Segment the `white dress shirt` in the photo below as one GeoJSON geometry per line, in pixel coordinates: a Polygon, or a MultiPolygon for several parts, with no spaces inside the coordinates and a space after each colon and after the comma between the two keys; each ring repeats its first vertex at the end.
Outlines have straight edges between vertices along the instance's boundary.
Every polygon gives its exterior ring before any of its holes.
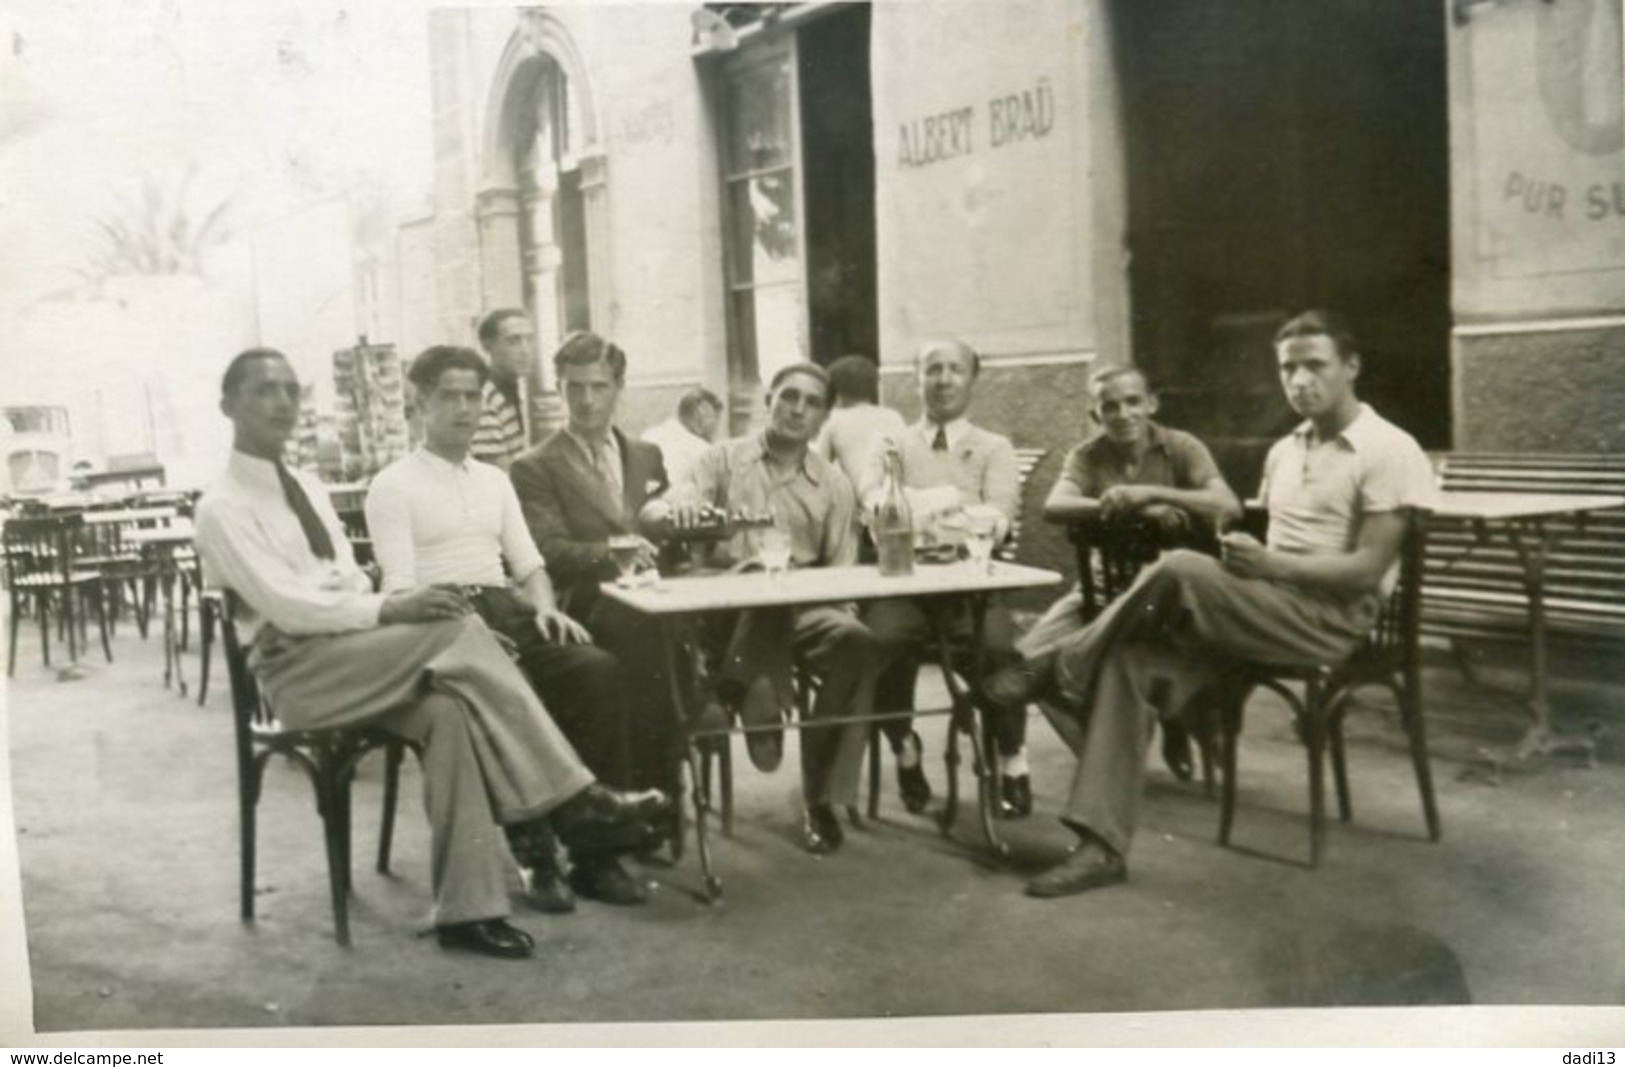
{"type": "Polygon", "coordinates": [[[374,478],[364,505],[376,560],[383,571],[383,587],[386,593],[440,583],[467,585],[505,586],[510,578],[520,585],[544,564],[525,523],[513,485],[503,470],[472,458],[455,464],[422,447],[388,466],[374,478]]]}
{"type": "Polygon", "coordinates": [[[232,590],[243,604],[237,615],[240,632],[250,641],[265,622],[290,635],[335,633],[376,627],[384,596],[373,592],[370,579],[358,567],[325,485],[301,472],[293,472],[331,538],[337,559],[321,560],[313,553],[296,513],[286,500],[274,463],[234,450],[223,475],[201,498],[196,512],[196,542],[208,586],[232,590]]]}
{"type": "Polygon", "coordinates": [[[693,464],[711,447],[711,443],[688,429],[678,418],[674,416],[651,428],[642,435],[642,440],[655,445],[661,450],[663,463],[670,484],[676,486],[684,483],[693,464]]]}

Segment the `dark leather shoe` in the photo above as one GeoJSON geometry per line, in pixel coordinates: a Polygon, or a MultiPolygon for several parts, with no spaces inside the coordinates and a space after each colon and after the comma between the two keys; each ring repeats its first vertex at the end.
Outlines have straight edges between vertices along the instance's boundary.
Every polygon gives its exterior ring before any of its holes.
{"type": "Polygon", "coordinates": [[[1194,765],[1191,739],[1183,721],[1176,718],[1161,721],[1162,734],[1162,757],[1169,770],[1181,781],[1190,781],[1194,776],[1194,765]]]}
{"type": "Polygon", "coordinates": [[[776,692],[771,680],[764,676],[754,680],[744,695],[739,714],[742,724],[751,728],[745,735],[748,758],[759,771],[768,772],[776,770],[783,761],[783,728],[771,728],[782,724],[783,719],[776,692]]]}
{"type": "Polygon", "coordinates": [[[897,765],[896,771],[899,794],[905,809],[912,814],[918,814],[924,811],[932,798],[932,791],[923,769],[923,745],[917,733],[912,732],[902,745],[912,747],[915,755],[915,764],[906,768],[900,761],[897,765]]]}
{"type": "Polygon", "coordinates": [[[827,854],[836,851],[844,841],[844,832],[836,812],[829,805],[809,805],[805,811],[802,830],[803,844],[807,851],[816,854],[827,854]]]}
{"type": "Polygon", "coordinates": [[[575,839],[605,831],[651,821],[670,812],[671,800],[664,792],[652,789],[635,792],[620,792],[594,782],[569,799],[549,816],[550,825],[568,847],[575,848],[575,839]]]}
{"type": "Polygon", "coordinates": [[[524,959],[533,956],[534,944],[531,936],[500,918],[438,926],[436,930],[438,942],[443,948],[461,949],[493,957],[508,959],[524,959]]]}
{"type": "Polygon", "coordinates": [[[1000,811],[1001,817],[1010,819],[1026,817],[1032,813],[1033,801],[1029,775],[1004,775],[1001,782],[1001,796],[1000,811]]]}
{"type": "Polygon", "coordinates": [[[1123,857],[1100,842],[1090,839],[1077,845],[1061,863],[1029,882],[1026,888],[1027,895],[1039,898],[1054,898],[1082,893],[1090,890],[1124,882],[1127,877],[1126,864],[1123,857]]]}
{"type": "Polygon", "coordinates": [[[524,896],[527,905],[534,910],[547,914],[559,915],[573,913],[576,909],[576,901],[570,886],[554,862],[530,868],[528,882],[524,896]]]}
{"type": "Polygon", "coordinates": [[[640,905],[648,902],[649,894],[646,885],[630,876],[615,857],[603,857],[579,863],[571,870],[569,881],[576,893],[585,898],[612,905],[640,905]]]}

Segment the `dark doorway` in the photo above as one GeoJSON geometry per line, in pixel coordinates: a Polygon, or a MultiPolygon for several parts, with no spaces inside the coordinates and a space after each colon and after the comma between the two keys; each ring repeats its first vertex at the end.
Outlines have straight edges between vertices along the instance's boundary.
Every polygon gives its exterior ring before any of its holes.
{"type": "Polygon", "coordinates": [[[1206,437],[1239,492],[1256,488],[1263,449],[1295,421],[1276,382],[1270,338],[1285,313],[1316,305],[1339,309],[1351,319],[1364,349],[1361,396],[1431,448],[1449,445],[1449,228],[1445,5],[1414,0],[1116,0],[1111,9],[1123,103],[1128,186],[1129,284],[1135,357],[1161,384],[1165,420],[1206,437]]]}
{"type": "Polygon", "coordinates": [[[878,358],[878,324],[876,286],[875,189],[870,71],[870,9],[858,4],[811,23],[798,33],[797,46],[805,215],[808,324],[811,355],[821,365],[850,352],[878,358]]]}

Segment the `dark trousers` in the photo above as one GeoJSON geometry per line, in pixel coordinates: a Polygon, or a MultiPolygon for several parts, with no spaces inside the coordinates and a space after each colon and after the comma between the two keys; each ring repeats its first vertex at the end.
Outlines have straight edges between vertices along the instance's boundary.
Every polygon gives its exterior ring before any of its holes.
{"type": "MultiPolygon", "coordinates": [[[[865,606],[864,619],[881,648],[886,664],[876,685],[875,706],[879,713],[912,710],[921,649],[935,653],[934,632],[928,612],[953,611],[946,626],[953,669],[964,677],[970,677],[973,628],[969,613],[943,605],[901,599],[875,601],[865,606]]],[[[983,667],[987,676],[1016,661],[1013,624],[1008,610],[995,604],[986,610],[982,638],[983,667]]],[[[1014,755],[1022,750],[1026,740],[1027,718],[1025,707],[1009,708],[987,702],[982,709],[1000,755],[1014,755]]],[[[907,739],[913,728],[911,716],[885,720],[881,728],[894,750],[907,739]]]]}
{"type": "MultiPolygon", "coordinates": [[[[588,628],[598,646],[612,654],[618,665],[619,682],[627,706],[628,755],[631,784],[638,788],[659,788],[676,797],[680,791],[682,752],[667,667],[666,652],[659,622],[606,597],[597,597],[582,621],[588,628]]],[[[693,680],[685,677],[679,680],[685,687],[693,680]]]]}
{"type": "Polygon", "coordinates": [[[549,640],[536,628],[534,608],[513,589],[483,586],[471,598],[476,611],[491,629],[505,636],[518,648],[519,664],[546,708],[584,763],[601,782],[623,789],[632,785],[628,755],[626,706],[617,658],[605,649],[586,644],[560,644],[549,640]]]}

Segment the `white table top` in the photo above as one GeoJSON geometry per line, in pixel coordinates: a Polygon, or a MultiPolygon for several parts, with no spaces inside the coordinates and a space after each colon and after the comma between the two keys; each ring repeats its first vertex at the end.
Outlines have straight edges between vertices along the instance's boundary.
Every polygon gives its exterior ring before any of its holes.
{"type": "Polygon", "coordinates": [[[609,581],[600,586],[604,594],[647,615],[676,615],[715,611],[980,592],[997,592],[1054,585],[1063,577],[1055,571],[996,561],[988,571],[979,571],[967,561],[939,565],[917,564],[911,577],[881,577],[874,565],[789,570],[782,578],[771,578],[762,572],[664,577],[657,585],[625,589],[609,581]]]}
{"type": "Polygon", "coordinates": [[[1438,505],[1431,514],[1440,518],[1496,520],[1547,517],[1625,507],[1625,497],[1610,495],[1581,495],[1541,493],[1458,491],[1446,490],[1440,492],[1438,505]]]}

